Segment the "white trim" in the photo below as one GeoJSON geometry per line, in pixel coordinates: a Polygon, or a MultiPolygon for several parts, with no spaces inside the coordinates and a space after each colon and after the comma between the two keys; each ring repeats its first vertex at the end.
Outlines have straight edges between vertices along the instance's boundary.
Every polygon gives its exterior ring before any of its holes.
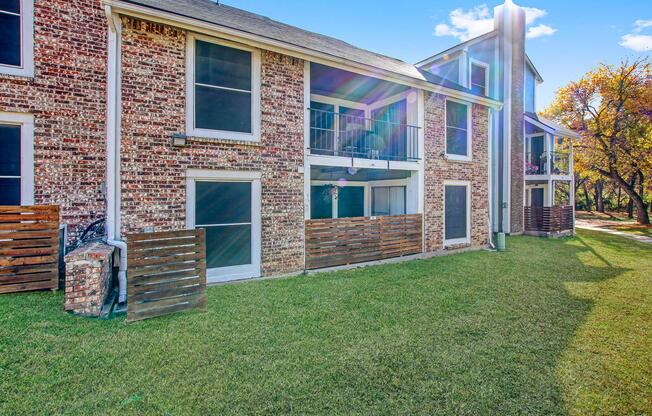
{"type": "Polygon", "coordinates": [[[465,41],[439,53],[416,63],[415,66],[422,67],[430,63],[433,63],[446,56],[452,55],[456,53],[460,52],[460,49],[468,48],[478,43],[490,38],[497,36],[498,33],[496,29],[492,29],[492,31],[486,33],[475,38],[465,41]]]}
{"type": "Polygon", "coordinates": [[[444,123],[445,131],[444,150],[445,156],[448,160],[457,161],[472,161],[472,104],[467,102],[462,101],[447,97],[446,99],[446,103],[444,107],[444,123]],[[448,130],[447,121],[447,102],[449,101],[459,103],[465,105],[467,108],[467,155],[449,154],[447,150],[447,128],[448,130]]]}
{"type": "Polygon", "coordinates": [[[251,232],[252,236],[251,245],[251,264],[216,268],[207,270],[207,283],[215,283],[261,277],[261,255],[262,235],[261,226],[262,222],[261,215],[261,173],[246,171],[222,171],[190,169],[186,173],[186,228],[195,229],[196,187],[196,181],[213,182],[246,182],[251,183],[251,232]]]}
{"type": "Polygon", "coordinates": [[[7,125],[15,125],[20,126],[20,147],[21,169],[20,176],[21,190],[21,205],[34,205],[34,118],[32,114],[22,113],[0,112],[0,124],[7,125]]]}
{"type": "Polygon", "coordinates": [[[21,35],[21,42],[20,46],[21,52],[21,62],[20,66],[0,64],[0,74],[28,77],[34,77],[34,5],[33,7],[34,0],[20,0],[20,13],[21,35]]]}
{"type": "Polygon", "coordinates": [[[490,96],[490,90],[489,92],[490,85],[489,80],[490,82],[490,64],[470,57],[469,63],[468,80],[468,88],[472,90],[472,71],[474,65],[485,69],[485,76],[484,87],[486,96],[490,96]]]}
{"type": "MultiPolygon", "coordinates": [[[[188,33],[186,47],[186,135],[194,137],[260,142],[261,120],[261,55],[260,50],[242,44],[193,33],[188,33]],[[247,133],[197,128],[195,126],[195,75],[195,40],[203,41],[250,52],[252,57],[251,91],[243,91],[251,94],[251,133],[247,133]]],[[[220,87],[216,88],[238,91],[239,90],[220,87]]]]}
{"type": "Polygon", "coordinates": [[[303,59],[356,73],[394,82],[466,100],[495,108],[502,108],[502,103],[491,98],[481,97],[468,93],[428,82],[424,79],[365,64],[326,53],[306,48],[300,45],[295,45],[268,37],[245,32],[235,29],[147,7],[124,2],[119,0],[104,0],[105,4],[112,6],[121,13],[155,22],[167,24],[176,27],[238,42],[245,43],[254,47],[303,59]]]}
{"type": "Polygon", "coordinates": [[[471,181],[449,180],[445,180],[443,188],[443,218],[442,222],[443,226],[444,247],[463,244],[471,244],[471,238],[471,181]],[[446,218],[445,214],[446,210],[445,204],[446,198],[446,186],[466,186],[466,210],[467,208],[466,217],[467,222],[466,231],[467,234],[465,238],[450,239],[446,239],[446,230],[445,226],[446,218]]]}

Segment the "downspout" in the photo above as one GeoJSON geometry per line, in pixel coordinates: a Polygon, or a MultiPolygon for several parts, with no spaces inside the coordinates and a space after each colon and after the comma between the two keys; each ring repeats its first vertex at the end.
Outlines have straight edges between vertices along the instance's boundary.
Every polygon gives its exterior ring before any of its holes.
{"type": "Polygon", "coordinates": [[[105,6],[105,13],[109,24],[108,43],[107,97],[107,213],[106,217],[107,239],[107,244],[117,248],[119,259],[119,271],[118,276],[119,292],[118,303],[126,303],[127,291],[127,244],[119,239],[120,231],[119,207],[120,203],[120,168],[119,163],[120,135],[120,44],[122,29],[120,20],[117,15],[113,13],[111,6],[105,6]]]}
{"type": "Polygon", "coordinates": [[[495,111],[489,107],[488,128],[488,162],[487,166],[488,174],[488,243],[491,249],[496,249],[493,240],[493,156],[493,142],[494,138],[493,129],[494,124],[493,122],[495,111]]]}

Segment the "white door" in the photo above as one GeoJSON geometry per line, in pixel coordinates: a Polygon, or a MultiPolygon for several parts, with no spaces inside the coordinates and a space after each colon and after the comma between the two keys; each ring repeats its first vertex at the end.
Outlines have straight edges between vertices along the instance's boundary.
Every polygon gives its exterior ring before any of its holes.
{"type": "Polygon", "coordinates": [[[192,183],[189,195],[192,213],[193,227],[206,229],[206,245],[207,279],[209,283],[246,279],[260,276],[260,182],[256,180],[219,180],[195,179],[192,183]]]}

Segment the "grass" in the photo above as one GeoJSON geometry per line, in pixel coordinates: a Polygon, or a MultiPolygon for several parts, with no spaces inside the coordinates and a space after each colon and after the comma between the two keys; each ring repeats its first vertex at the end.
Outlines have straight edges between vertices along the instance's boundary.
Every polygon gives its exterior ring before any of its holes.
{"type": "Polygon", "coordinates": [[[70,316],[62,312],[62,294],[42,293],[0,296],[0,414],[171,414],[467,414],[572,414],[650,414],[652,395],[652,247],[605,233],[581,231],[576,239],[549,240],[525,237],[509,237],[507,253],[478,252],[342,272],[208,288],[208,310],[164,317],[127,325],[122,318],[100,321],[70,316]]]}

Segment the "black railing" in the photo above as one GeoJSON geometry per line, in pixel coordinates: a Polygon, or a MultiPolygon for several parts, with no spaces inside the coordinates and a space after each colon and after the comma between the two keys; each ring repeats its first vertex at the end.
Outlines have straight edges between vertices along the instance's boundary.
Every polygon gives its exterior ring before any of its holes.
{"type": "Polygon", "coordinates": [[[570,158],[568,153],[556,152],[550,152],[550,164],[548,164],[548,156],[546,152],[527,152],[525,159],[525,175],[547,175],[549,171],[554,175],[568,175],[570,172],[570,158]]]}
{"type": "Polygon", "coordinates": [[[419,159],[418,146],[419,127],[410,125],[379,120],[315,109],[310,109],[310,148],[311,154],[398,161],[415,161],[419,159]]]}

